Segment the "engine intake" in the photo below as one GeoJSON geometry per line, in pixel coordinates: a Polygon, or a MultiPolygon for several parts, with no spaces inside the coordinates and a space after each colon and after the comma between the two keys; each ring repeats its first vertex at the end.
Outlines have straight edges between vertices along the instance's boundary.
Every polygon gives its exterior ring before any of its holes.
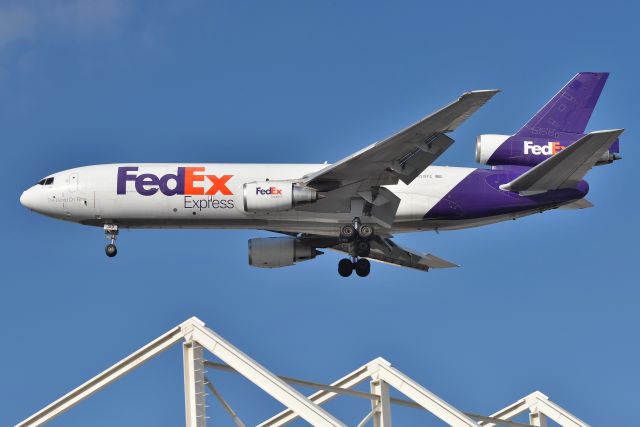
{"type": "Polygon", "coordinates": [[[314,248],[301,242],[294,238],[284,237],[273,237],[271,238],[255,238],[248,241],[249,264],[254,267],[267,268],[276,268],[290,266],[296,263],[312,259],[322,253],[314,248]]]}
{"type": "Polygon", "coordinates": [[[259,181],[244,184],[243,194],[244,204],[244,210],[247,212],[257,212],[282,211],[291,209],[293,206],[306,203],[310,203],[318,199],[318,193],[313,189],[297,185],[290,181],[259,181]]]}

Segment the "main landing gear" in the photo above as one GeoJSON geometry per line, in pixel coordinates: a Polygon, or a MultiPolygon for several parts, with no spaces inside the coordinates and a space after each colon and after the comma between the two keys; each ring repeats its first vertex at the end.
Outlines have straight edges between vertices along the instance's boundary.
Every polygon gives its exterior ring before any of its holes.
{"type": "Polygon", "coordinates": [[[369,241],[374,234],[374,230],[372,226],[368,224],[360,224],[360,218],[355,217],[352,224],[348,224],[342,227],[340,233],[340,239],[342,243],[350,243],[351,259],[345,258],[339,261],[338,268],[339,275],[343,277],[349,277],[354,270],[358,276],[365,277],[370,273],[370,262],[366,258],[370,253],[370,245],[369,241]]]}
{"type": "Polygon", "coordinates": [[[104,227],[105,234],[105,238],[111,242],[105,246],[105,251],[106,255],[111,258],[116,256],[117,252],[117,248],[115,244],[116,239],[118,234],[118,226],[113,224],[105,224],[104,227]]]}
{"type": "Polygon", "coordinates": [[[339,261],[338,268],[338,272],[340,276],[345,277],[349,277],[354,270],[359,277],[367,277],[370,271],[370,261],[365,258],[360,258],[358,259],[354,257],[353,260],[348,258],[344,258],[339,261]]]}

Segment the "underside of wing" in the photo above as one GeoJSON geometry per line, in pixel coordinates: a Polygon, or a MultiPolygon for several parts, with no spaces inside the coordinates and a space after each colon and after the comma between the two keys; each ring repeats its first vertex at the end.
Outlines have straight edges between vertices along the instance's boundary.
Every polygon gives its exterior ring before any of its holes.
{"type": "MultiPolygon", "coordinates": [[[[458,267],[458,265],[445,260],[430,254],[421,253],[408,248],[403,247],[395,243],[392,239],[378,236],[370,241],[371,248],[369,254],[366,258],[376,261],[402,267],[415,269],[423,271],[427,271],[432,268],[447,268],[458,267]]],[[[340,243],[329,248],[349,254],[350,252],[350,247],[348,243],[340,243]]]]}
{"type": "MultiPolygon", "coordinates": [[[[270,252],[266,254],[253,253],[257,258],[268,260],[279,259],[276,253],[280,247],[280,252],[288,252],[282,250],[289,243],[294,259],[289,259],[285,262],[281,260],[267,265],[253,262],[250,254],[250,264],[261,268],[266,266],[271,268],[292,265],[297,262],[315,258],[316,255],[323,254],[317,249],[331,249],[345,254],[350,257],[354,257],[357,251],[354,242],[341,242],[340,238],[306,234],[286,233],[275,231],[277,233],[284,234],[289,237],[258,238],[250,240],[250,249],[265,249],[270,252]],[[298,250],[301,258],[296,258],[298,250]],[[305,257],[304,254],[312,254],[305,257]]],[[[458,267],[458,265],[433,255],[419,252],[402,246],[394,242],[390,236],[376,235],[368,241],[368,254],[358,257],[406,268],[410,268],[422,271],[427,271],[433,268],[447,268],[458,267]]]]}

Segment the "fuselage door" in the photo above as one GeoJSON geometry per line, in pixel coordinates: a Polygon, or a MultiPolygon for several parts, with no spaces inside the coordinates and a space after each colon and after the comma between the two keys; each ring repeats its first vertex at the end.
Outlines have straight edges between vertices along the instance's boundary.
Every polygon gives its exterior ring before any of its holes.
{"type": "Polygon", "coordinates": [[[78,184],[79,178],[78,173],[73,173],[69,175],[69,191],[73,192],[78,190],[78,184]]]}

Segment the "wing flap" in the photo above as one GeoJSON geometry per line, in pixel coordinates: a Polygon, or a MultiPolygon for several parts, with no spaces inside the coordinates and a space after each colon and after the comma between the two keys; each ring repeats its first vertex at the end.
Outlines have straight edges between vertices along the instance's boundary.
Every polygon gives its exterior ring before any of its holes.
{"type": "Polygon", "coordinates": [[[592,208],[595,205],[588,200],[584,198],[560,206],[559,209],[564,210],[576,210],[592,208]]]}
{"type": "MultiPolygon", "coordinates": [[[[432,268],[446,268],[459,267],[457,265],[431,254],[421,253],[411,249],[396,244],[391,238],[378,236],[371,241],[371,249],[370,253],[366,258],[376,261],[401,267],[410,268],[423,271],[427,271],[432,268]]],[[[342,243],[331,247],[331,249],[337,250],[349,254],[349,244],[342,243]]]]}
{"type": "Polygon", "coordinates": [[[589,133],[574,143],[508,183],[501,186],[502,190],[531,194],[564,188],[570,188],[576,185],[596,163],[608,148],[622,133],[624,129],[616,129],[589,133]]]}

